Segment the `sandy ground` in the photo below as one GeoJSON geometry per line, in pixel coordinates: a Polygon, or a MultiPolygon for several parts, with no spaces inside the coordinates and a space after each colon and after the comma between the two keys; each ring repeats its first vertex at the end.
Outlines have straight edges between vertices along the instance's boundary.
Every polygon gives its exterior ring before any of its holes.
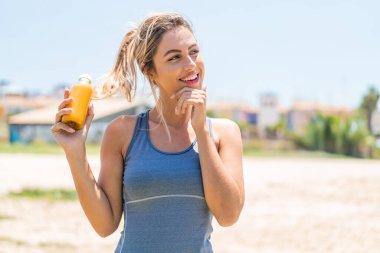
{"type": "MultiPolygon", "coordinates": [[[[243,253],[247,252],[264,253],[338,252],[345,253],[380,253],[380,161],[346,159],[296,159],[292,158],[270,159],[246,159],[244,161],[244,171],[246,191],[246,203],[240,218],[236,224],[227,228],[220,227],[215,221],[212,241],[215,253],[243,253]]],[[[64,156],[18,155],[0,154],[0,253],[81,252],[113,252],[119,238],[121,228],[108,238],[101,238],[94,232],[77,202],[29,200],[6,197],[7,192],[25,187],[58,187],[73,188],[72,180],[64,156]]],[[[97,177],[99,163],[97,156],[88,158],[97,177]]]]}

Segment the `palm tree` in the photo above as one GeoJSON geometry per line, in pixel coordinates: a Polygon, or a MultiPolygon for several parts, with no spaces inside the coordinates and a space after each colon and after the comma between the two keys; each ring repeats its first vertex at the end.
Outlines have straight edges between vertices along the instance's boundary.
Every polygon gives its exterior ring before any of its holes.
{"type": "Polygon", "coordinates": [[[360,108],[365,112],[367,121],[367,127],[370,133],[371,132],[372,134],[372,129],[371,125],[372,119],[372,113],[376,110],[378,101],[380,96],[379,92],[377,90],[374,86],[370,86],[367,95],[366,95],[363,97],[362,102],[360,108]]]}

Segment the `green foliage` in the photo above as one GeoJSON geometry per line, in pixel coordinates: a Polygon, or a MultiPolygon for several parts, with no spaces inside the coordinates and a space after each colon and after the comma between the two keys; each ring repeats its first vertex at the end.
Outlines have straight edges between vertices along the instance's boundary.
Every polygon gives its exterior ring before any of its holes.
{"type": "Polygon", "coordinates": [[[209,109],[206,113],[207,117],[214,118],[218,117],[217,116],[215,112],[210,110],[209,109]]]}
{"type": "Polygon", "coordinates": [[[300,147],[312,150],[321,150],[330,153],[334,153],[357,157],[366,157],[371,158],[374,156],[375,144],[376,139],[369,132],[363,119],[357,116],[352,117],[347,119],[343,119],[333,115],[327,115],[317,114],[311,121],[307,127],[305,133],[302,135],[297,135],[293,134],[292,138],[300,147]]]}
{"type": "MultiPolygon", "coordinates": [[[[0,153],[7,153],[18,154],[22,153],[39,154],[64,154],[63,150],[59,145],[55,144],[40,143],[24,144],[17,144],[1,143],[0,141],[0,153]]],[[[88,154],[94,155],[98,155],[100,151],[100,145],[98,144],[86,144],[86,146],[88,154]]]]}
{"type": "Polygon", "coordinates": [[[266,130],[266,136],[270,138],[276,138],[287,135],[287,123],[285,118],[283,116],[277,123],[271,126],[266,127],[265,132],[266,130]]]}
{"type": "Polygon", "coordinates": [[[305,133],[301,135],[292,134],[291,137],[299,147],[305,148],[311,150],[322,150],[331,153],[336,153],[350,156],[367,158],[380,157],[380,151],[376,147],[376,138],[371,133],[372,112],[376,110],[380,95],[374,86],[370,86],[367,94],[363,98],[359,110],[351,117],[346,119],[331,115],[327,115],[317,114],[311,121],[307,127],[305,133]]]}
{"type": "Polygon", "coordinates": [[[10,192],[8,195],[12,197],[26,198],[33,199],[54,200],[54,201],[61,200],[77,200],[77,195],[75,190],[61,189],[51,189],[31,188],[26,188],[18,192],[10,192]]]}
{"type": "Polygon", "coordinates": [[[380,95],[375,86],[370,86],[368,90],[368,93],[363,97],[360,108],[366,111],[374,111],[377,107],[377,105],[380,95]]]}
{"type": "Polygon", "coordinates": [[[328,152],[320,151],[296,150],[271,150],[259,149],[252,147],[246,147],[248,148],[244,148],[244,155],[249,157],[260,158],[294,158],[299,159],[303,158],[307,159],[312,158],[316,158],[337,159],[346,159],[351,158],[341,154],[326,153],[328,152]]]}
{"type": "Polygon", "coordinates": [[[14,218],[13,216],[5,215],[0,213],[0,221],[3,220],[15,219],[14,218]]]}
{"type": "Polygon", "coordinates": [[[371,124],[372,114],[375,110],[376,110],[378,101],[379,101],[380,95],[376,88],[374,86],[370,86],[367,94],[363,97],[360,107],[361,110],[365,113],[367,121],[367,127],[370,132],[372,132],[371,124]]]}
{"type": "Polygon", "coordinates": [[[15,239],[10,237],[4,236],[0,236],[0,243],[9,243],[19,246],[28,246],[29,244],[28,242],[20,240],[15,239]]]}

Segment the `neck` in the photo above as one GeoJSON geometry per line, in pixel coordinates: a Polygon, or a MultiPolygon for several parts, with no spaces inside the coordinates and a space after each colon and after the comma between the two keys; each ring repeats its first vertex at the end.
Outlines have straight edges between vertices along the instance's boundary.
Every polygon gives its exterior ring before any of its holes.
{"type": "Polygon", "coordinates": [[[157,104],[153,109],[150,114],[149,117],[152,121],[158,124],[160,122],[159,111],[157,110],[161,109],[163,116],[164,119],[169,128],[179,129],[182,128],[188,128],[190,122],[191,116],[191,112],[189,111],[183,114],[180,114],[176,115],[175,112],[175,108],[177,104],[177,100],[175,99],[171,99],[164,94],[161,94],[157,104]]]}

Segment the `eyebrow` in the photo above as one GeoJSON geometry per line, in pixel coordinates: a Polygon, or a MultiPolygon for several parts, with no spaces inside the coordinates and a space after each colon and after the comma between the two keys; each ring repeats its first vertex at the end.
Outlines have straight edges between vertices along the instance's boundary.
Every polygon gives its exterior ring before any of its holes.
{"type": "MultiPolygon", "coordinates": [[[[163,57],[164,57],[171,53],[179,53],[182,51],[177,49],[176,49],[173,49],[169,50],[165,53],[163,57]]],[[[193,47],[198,45],[196,44],[192,44],[188,49],[192,48],[193,47]]]]}

